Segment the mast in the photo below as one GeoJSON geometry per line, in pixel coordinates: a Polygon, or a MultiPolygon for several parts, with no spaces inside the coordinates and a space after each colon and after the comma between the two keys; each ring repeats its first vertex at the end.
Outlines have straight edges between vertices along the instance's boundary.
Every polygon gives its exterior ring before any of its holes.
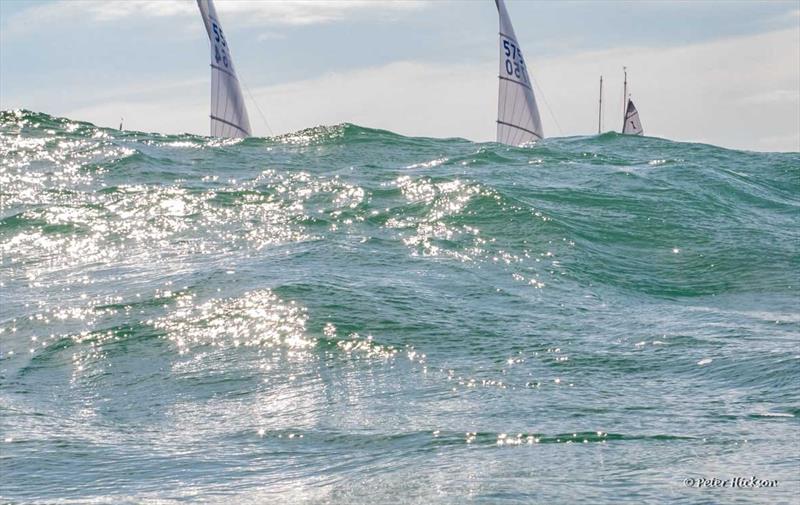
{"type": "Polygon", "coordinates": [[[628,96],[627,91],[627,70],[625,66],[623,67],[624,75],[624,81],[623,104],[623,131],[627,112],[627,100],[628,96]]]}
{"type": "Polygon", "coordinates": [[[599,93],[599,100],[598,123],[598,134],[600,134],[602,129],[602,96],[603,82],[603,78],[601,74],[600,78],[599,93]]]}
{"type": "Polygon", "coordinates": [[[624,76],[623,119],[622,134],[643,135],[643,130],[638,111],[630,98],[627,89],[627,68],[623,66],[624,76]]]}

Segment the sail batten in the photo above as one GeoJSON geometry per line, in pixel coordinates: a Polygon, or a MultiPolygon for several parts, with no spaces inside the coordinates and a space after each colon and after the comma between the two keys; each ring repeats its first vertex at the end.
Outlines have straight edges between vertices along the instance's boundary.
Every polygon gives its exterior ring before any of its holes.
{"type": "Polygon", "coordinates": [[[500,53],[498,78],[499,82],[498,101],[497,141],[504,144],[518,146],[544,137],[541,121],[530,78],[506,8],[503,0],[495,0],[499,16],[499,45],[500,53]]]}
{"type": "Polygon", "coordinates": [[[251,127],[239,81],[232,60],[229,46],[223,31],[212,0],[196,0],[206,28],[210,43],[211,69],[210,117],[210,135],[217,137],[247,137],[251,135],[251,127]]]}
{"type": "Polygon", "coordinates": [[[535,132],[527,129],[518,125],[498,120],[497,122],[500,126],[501,125],[517,129],[518,130],[523,131],[530,134],[535,136],[539,139],[541,139],[541,137],[535,132]]]}

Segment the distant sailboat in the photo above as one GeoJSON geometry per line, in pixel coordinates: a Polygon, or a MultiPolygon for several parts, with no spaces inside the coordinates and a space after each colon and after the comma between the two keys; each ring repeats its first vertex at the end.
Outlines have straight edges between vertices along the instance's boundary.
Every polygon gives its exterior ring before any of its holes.
{"type": "Polygon", "coordinates": [[[643,135],[643,130],[638,111],[630,98],[629,98],[627,90],[627,75],[626,68],[623,67],[625,73],[624,86],[624,119],[622,131],[623,134],[643,135]]]}
{"type": "Polygon", "coordinates": [[[251,135],[251,128],[239,82],[231,59],[230,50],[224,35],[212,0],[197,0],[198,5],[209,37],[211,49],[211,96],[210,117],[211,121],[210,132],[213,137],[247,137],[251,135]]]}
{"type": "Polygon", "coordinates": [[[507,11],[503,0],[495,0],[499,15],[499,35],[500,47],[497,134],[497,142],[509,145],[518,146],[531,141],[543,139],[544,135],[539,113],[528,72],[507,11]]]}

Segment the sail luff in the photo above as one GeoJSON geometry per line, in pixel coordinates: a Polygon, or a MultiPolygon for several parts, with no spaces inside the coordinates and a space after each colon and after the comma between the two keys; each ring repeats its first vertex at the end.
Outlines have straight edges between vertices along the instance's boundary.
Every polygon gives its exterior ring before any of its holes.
{"type": "Polygon", "coordinates": [[[509,145],[519,145],[544,138],[541,121],[530,78],[506,8],[503,0],[495,0],[499,16],[499,46],[500,50],[497,133],[497,141],[509,145]]]}
{"type": "Polygon", "coordinates": [[[211,62],[210,127],[211,136],[222,137],[246,137],[251,135],[251,129],[241,89],[230,53],[230,49],[223,31],[212,0],[196,0],[209,38],[211,62]]]}

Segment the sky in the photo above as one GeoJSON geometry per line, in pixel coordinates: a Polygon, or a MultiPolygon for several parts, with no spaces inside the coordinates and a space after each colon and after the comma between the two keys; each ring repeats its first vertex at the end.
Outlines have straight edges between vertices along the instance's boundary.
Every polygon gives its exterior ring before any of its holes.
{"type": "MultiPolygon", "coordinates": [[[[547,136],[591,135],[597,132],[598,78],[604,76],[604,131],[621,129],[623,66],[627,66],[630,90],[647,135],[759,151],[800,151],[800,1],[714,1],[506,0],[507,6],[530,71],[547,136]]],[[[414,136],[461,137],[477,141],[494,140],[497,103],[498,15],[492,0],[284,0],[216,0],[217,9],[244,91],[255,136],[284,133],[323,124],[352,123],[414,136]]],[[[195,0],[0,0],[0,109],[23,108],[115,127],[124,116],[126,129],[172,133],[209,134],[209,43],[195,0]]]]}

